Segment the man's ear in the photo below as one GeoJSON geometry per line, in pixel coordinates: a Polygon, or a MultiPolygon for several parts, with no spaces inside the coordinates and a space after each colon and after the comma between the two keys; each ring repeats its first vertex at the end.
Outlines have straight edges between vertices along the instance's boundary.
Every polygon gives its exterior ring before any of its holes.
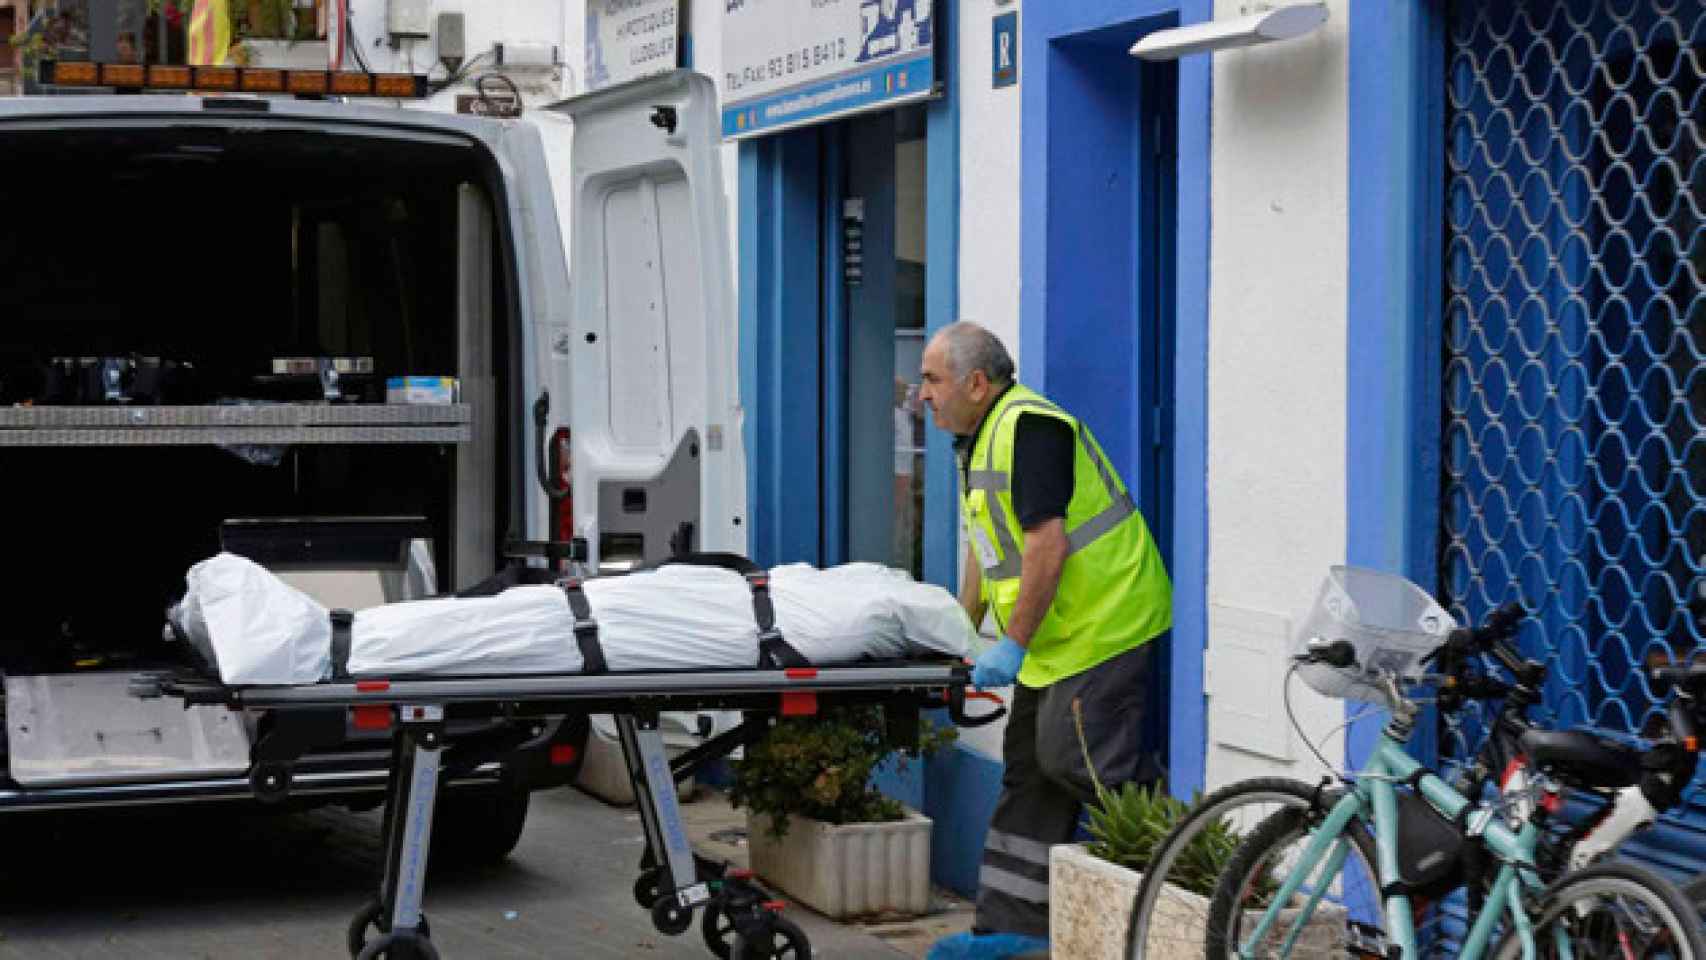
{"type": "Polygon", "coordinates": [[[981,402],[988,394],[991,384],[985,371],[979,369],[971,371],[967,376],[969,392],[976,402],[981,402]]]}

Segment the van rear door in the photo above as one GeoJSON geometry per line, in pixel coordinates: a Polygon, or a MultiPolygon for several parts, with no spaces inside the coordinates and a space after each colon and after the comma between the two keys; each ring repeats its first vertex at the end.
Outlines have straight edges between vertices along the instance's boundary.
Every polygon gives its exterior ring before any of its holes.
{"type": "Polygon", "coordinates": [[[596,568],[611,573],[664,558],[676,550],[746,552],[746,472],[738,391],[738,342],[715,92],[708,78],[680,70],[552,105],[573,122],[568,195],[557,199],[569,218],[571,313],[550,330],[547,378],[555,398],[552,417],[571,432],[574,534],[586,539],[596,568]]]}

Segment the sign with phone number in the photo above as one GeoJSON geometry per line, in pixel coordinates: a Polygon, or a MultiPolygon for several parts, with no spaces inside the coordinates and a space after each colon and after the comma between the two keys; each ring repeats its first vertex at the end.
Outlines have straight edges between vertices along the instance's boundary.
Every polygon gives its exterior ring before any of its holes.
{"type": "Polygon", "coordinates": [[[725,4],[724,28],[723,133],[727,138],[741,138],[829,120],[932,96],[935,81],[934,36],[938,21],[933,8],[944,0],[719,0],[725,4]]]}

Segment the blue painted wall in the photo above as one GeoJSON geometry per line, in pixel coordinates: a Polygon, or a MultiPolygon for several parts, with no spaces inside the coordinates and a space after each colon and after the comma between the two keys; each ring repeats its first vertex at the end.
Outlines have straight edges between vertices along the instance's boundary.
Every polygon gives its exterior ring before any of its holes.
{"type": "Polygon", "coordinates": [[[998,796],[1003,765],[977,752],[956,746],[931,759],[926,766],[924,789],[934,823],[932,831],[932,870],[934,881],[967,897],[977,890],[984,836],[998,796]]]}
{"type": "MultiPolygon", "coordinates": [[[[959,235],[961,190],[959,52],[956,41],[960,13],[958,2],[937,4],[935,9],[946,18],[936,31],[938,75],[946,81],[945,95],[927,106],[926,187],[929,206],[927,213],[926,329],[930,334],[959,319],[959,235]]],[[[957,591],[959,574],[958,533],[958,478],[951,440],[942,430],[926,429],[924,563],[925,580],[957,591]]]]}
{"type": "Polygon", "coordinates": [[[1132,382],[1149,363],[1135,319],[1152,307],[1135,268],[1147,257],[1170,257],[1175,327],[1171,368],[1177,404],[1172,416],[1173,472],[1150,487],[1171,486],[1171,532],[1164,543],[1175,585],[1175,623],[1169,669],[1169,781],[1174,792],[1184,795],[1202,786],[1205,771],[1206,717],[1201,668],[1206,631],[1206,438],[1210,73],[1207,57],[1191,57],[1176,67],[1177,98],[1175,248],[1142,249],[1143,218],[1161,215],[1131,176],[1153,133],[1139,120],[1145,84],[1162,83],[1161,67],[1145,72],[1123,52],[1138,37],[1157,28],[1212,19],[1211,2],[1117,2],[1113,0],[1061,0],[1026,7],[1022,29],[1023,90],[1021,248],[1022,277],[1020,355],[1021,379],[1055,396],[1089,422],[1134,487],[1144,486],[1151,424],[1132,382]]]}
{"type": "Polygon", "coordinates": [[[821,562],[821,439],[823,422],[819,378],[820,261],[817,256],[797,256],[799,250],[818,249],[820,140],[817,131],[807,129],[740,144],[740,205],[738,283],[740,326],[741,394],[749,414],[743,430],[748,455],[749,555],[764,566],[793,561],[821,562]]]}
{"type": "MultiPolygon", "coordinates": [[[[1437,531],[1439,526],[1441,221],[1443,136],[1443,45],[1440,4],[1432,0],[1411,4],[1352,4],[1349,72],[1349,285],[1347,323],[1347,561],[1352,564],[1401,573],[1431,591],[1437,588],[1437,531]]],[[[1371,751],[1384,720],[1372,715],[1350,728],[1346,762],[1355,768],[1371,751]]],[[[1436,751],[1429,723],[1415,745],[1430,757],[1436,751]]]]}

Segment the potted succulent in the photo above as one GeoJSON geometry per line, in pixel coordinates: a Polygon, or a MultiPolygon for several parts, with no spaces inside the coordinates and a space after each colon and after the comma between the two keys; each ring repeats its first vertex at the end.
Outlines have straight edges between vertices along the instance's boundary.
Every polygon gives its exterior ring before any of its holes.
{"type": "MultiPolygon", "coordinates": [[[[1096,801],[1089,806],[1090,843],[1057,845],[1050,850],[1050,921],[1052,954],[1088,960],[1124,960],[1127,956],[1128,927],[1142,875],[1154,850],[1193,805],[1172,796],[1160,785],[1145,787],[1127,782],[1114,791],[1102,785],[1085,747],[1085,761],[1094,782],[1096,801]]],[[[1200,832],[1170,869],[1144,955],[1151,960],[1198,958],[1205,954],[1206,920],[1216,885],[1238,849],[1244,835],[1224,820],[1200,832]]],[[[1310,920],[1309,930],[1319,924],[1328,939],[1344,919],[1326,907],[1310,920]]],[[[1082,720],[1078,719],[1080,746],[1084,747],[1082,720]]]]}
{"type": "Polygon", "coordinates": [[[929,909],[930,819],[879,793],[870,780],[883,764],[929,754],[955,738],[955,730],[924,725],[914,749],[895,740],[879,706],[839,708],[814,717],[783,720],[733,764],[732,803],[747,810],[750,865],[758,875],[824,915],[836,918],[881,913],[920,914],[929,909]]]}
{"type": "MultiPolygon", "coordinates": [[[[1097,785],[1098,799],[1089,808],[1091,843],[1055,845],[1050,857],[1050,905],[1051,947],[1058,955],[1093,960],[1123,958],[1126,954],[1127,927],[1143,872],[1154,849],[1190,807],[1160,786],[1146,787],[1127,782],[1116,791],[1097,785]]],[[[1237,848],[1239,837],[1229,826],[1218,824],[1198,836],[1169,873],[1170,882],[1157,909],[1162,920],[1173,914],[1186,926],[1198,925],[1208,914],[1208,900],[1225,865],[1237,848]]],[[[1193,949],[1186,940],[1178,955],[1200,957],[1205,947],[1198,941],[1193,949]]]]}

